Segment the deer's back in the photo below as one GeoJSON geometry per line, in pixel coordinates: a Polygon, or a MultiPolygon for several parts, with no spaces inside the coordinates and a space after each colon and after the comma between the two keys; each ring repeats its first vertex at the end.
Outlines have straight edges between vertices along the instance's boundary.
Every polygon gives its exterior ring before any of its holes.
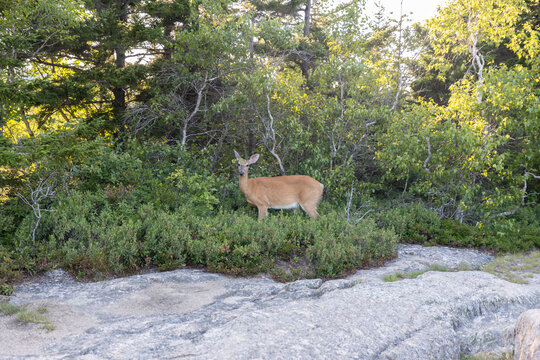
{"type": "Polygon", "coordinates": [[[254,203],[262,202],[265,206],[272,206],[287,207],[299,202],[302,203],[307,201],[318,202],[321,198],[324,186],[319,182],[311,177],[303,175],[292,175],[288,176],[266,177],[261,177],[249,179],[250,196],[245,196],[254,203]]]}

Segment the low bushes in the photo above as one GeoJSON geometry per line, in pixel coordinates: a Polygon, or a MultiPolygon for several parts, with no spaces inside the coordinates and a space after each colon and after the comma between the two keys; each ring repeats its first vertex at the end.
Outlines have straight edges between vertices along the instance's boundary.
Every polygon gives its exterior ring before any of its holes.
{"type": "Polygon", "coordinates": [[[300,277],[334,277],[343,275],[356,268],[380,263],[395,256],[396,236],[393,231],[378,228],[373,220],[364,220],[355,225],[350,224],[332,212],[314,221],[301,213],[272,213],[265,221],[259,222],[254,215],[241,211],[216,213],[211,216],[202,216],[191,211],[191,207],[183,206],[171,211],[150,203],[138,204],[126,199],[113,201],[107,194],[74,191],[58,200],[55,211],[47,213],[40,228],[38,244],[32,244],[27,234],[21,231],[17,236],[18,249],[26,249],[28,258],[45,256],[54,259],[55,263],[70,270],[76,275],[88,277],[100,277],[134,271],[147,266],[156,266],[161,270],[177,268],[186,265],[205,267],[212,271],[244,275],[268,272],[283,280],[290,280],[300,277]],[[293,272],[298,263],[302,263],[302,271],[293,272]]]}
{"type": "Polygon", "coordinates": [[[225,213],[211,219],[196,218],[190,226],[193,230],[192,239],[188,242],[187,251],[190,262],[207,266],[214,270],[238,274],[252,274],[263,271],[275,270],[276,261],[288,261],[292,266],[303,257],[306,261],[303,276],[333,277],[342,275],[356,268],[378,263],[395,256],[396,237],[393,232],[377,228],[374,222],[369,220],[361,222],[354,226],[341,219],[334,213],[326,215],[315,221],[301,215],[274,214],[261,223],[251,216],[225,213]]]}
{"type": "MultiPolygon", "coordinates": [[[[258,222],[254,211],[249,211],[246,205],[234,211],[211,210],[208,203],[188,203],[178,206],[170,206],[178,200],[168,195],[169,202],[149,202],[145,195],[131,196],[137,191],[120,186],[99,191],[72,191],[56,198],[53,210],[44,215],[37,234],[37,240],[34,244],[29,235],[33,220],[32,213],[23,219],[14,237],[13,246],[0,245],[0,283],[12,283],[21,271],[32,274],[58,265],[79,276],[97,278],[129,273],[150,266],[165,270],[187,266],[199,266],[210,270],[229,274],[248,275],[264,272],[285,281],[308,277],[328,278],[342,276],[356,269],[379,264],[395,256],[397,242],[482,248],[497,251],[520,251],[540,247],[538,208],[523,209],[510,218],[486,225],[461,224],[447,219],[440,219],[437,214],[420,203],[392,207],[352,225],[329,207],[325,208],[321,217],[314,221],[301,212],[272,212],[265,221],[258,222]]],[[[1,288],[1,293],[10,293],[10,287],[1,288]]],[[[146,193],[154,193],[150,187],[146,193]]]]}
{"type": "Polygon", "coordinates": [[[396,206],[380,213],[377,217],[377,221],[380,227],[393,229],[399,237],[400,242],[427,245],[443,245],[461,247],[471,247],[500,252],[514,252],[531,250],[540,247],[540,206],[520,209],[516,214],[511,217],[502,219],[488,219],[483,223],[471,224],[461,223],[447,219],[440,219],[435,211],[428,209],[421,202],[402,206],[396,206]]]}
{"type": "Polygon", "coordinates": [[[436,237],[441,227],[441,220],[434,211],[428,209],[421,203],[416,203],[405,206],[394,206],[387,210],[380,213],[378,217],[378,221],[382,228],[393,228],[403,242],[421,244],[426,244],[436,241],[436,237]]]}

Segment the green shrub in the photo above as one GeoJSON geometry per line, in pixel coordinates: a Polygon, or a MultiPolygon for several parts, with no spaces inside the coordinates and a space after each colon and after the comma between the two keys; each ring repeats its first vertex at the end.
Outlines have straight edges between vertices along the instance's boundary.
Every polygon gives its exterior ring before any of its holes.
{"type": "Polygon", "coordinates": [[[156,207],[152,204],[143,205],[137,209],[129,200],[121,201],[109,201],[107,194],[91,193],[74,191],[59,199],[56,211],[48,215],[45,222],[50,231],[47,243],[59,249],[57,259],[61,265],[82,276],[98,276],[110,273],[119,274],[139,269],[144,266],[155,265],[162,269],[170,269],[182,266],[185,262],[185,244],[191,232],[182,221],[183,212],[171,213],[156,207]]]}
{"type": "Polygon", "coordinates": [[[394,229],[403,243],[415,243],[425,245],[439,245],[463,247],[472,247],[497,251],[508,252],[525,251],[540,247],[540,206],[521,208],[514,216],[489,219],[488,224],[466,224],[447,219],[441,220],[434,211],[426,208],[420,203],[393,208],[382,212],[378,217],[378,222],[381,227],[394,229]]]}
{"type": "Polygon", "coordinates": [[[14,255],[0,244],[0,295],[11,295],[13,291],[13,287],[9,283],[20,277],[20,271],[18,271],[15,260],[11,257],[14,255]]]}
{"type": "Polygon", "coordinates": [[[169,179],[173,181],[179,192],[183,194],[182,198],[185,206],[190,206],[193,212],[197,212],[200,215],[212,210],[219,202],[217,196],[217,178],[208,173],[208,175],[195,173],[179,168],[170,175],[169,179]]]}
{"type": "Polygon", "coordinates": [[[13,287],[10,285],[6,283],[0,283],[0,295],[9,296],[13,293],[13,287]]]}
{"type": "Polygon", "coordinates": [[[145,263],[152,263],[158,266],[162,270],[174,269],[184,265],[186,256],[185,252],[186,244],[191,235],[191,230],[183,223],[181,214],[177,213],[169,213],[159,210],[152,206],[146,205],[139,210],[139,217],[143,220],[138,235],[141,242],[142,250],[142,256],[144,256],[145,263]]]}
{"type": "Polygon", "coordinates": [[[89,146],[90,151],[87,153],[86,157],[82,159],[75,169],[75,174],[80,183],[80,190],[97,191],[108,185],[113,186],[123,184],[126,186],[139,184],[143,178],[150,176],[149,169],[145,169],[141,160],[127,152],[116,151],[113,147],[109,146],[105,139],[99,139],[89,146]]]}
{"type": "Polygon", "coordinates": [[[437,233],[436,244],[443,245],[461,247],[478,247],[480,244],[479,239],[483,236],[476,226],[469,224],[464,224],[451,220],[445,219],[441,221],[441,226],[437,233]]]}
{"type": "Polygon", "coordinates": [[[536,219],[527,219],[522,217],[518,215],[512,218],[500,219],[492,223],[485,226],[485,228],[480,229],[483,236],[479,238],[481,246],[490,248],[497,251],[510,252],[526,251],[540,248],[540,221],[536,219]]]}
{"type": "Polygon", "coordinates": [[[391,231],[378,229],[373,221],[364,221],[355,226],[349,224],[335,214],[326,215],[315,221],[300,215],[288,215],[276,214],[262,222],[257,221],[255,217],[223,213],[213,218],[194,218],[191,223],[192,231],[192,239],[188,241],[187,251],[189,260],[193,263],[208,266],[213,270],[238,274],[251,274],[274,269],[278,260],[294,261],[305,256],[310,262],[307,266],[311,272],[303,272],[303,275],[329,277],[340,276],[356,268],[379,263],[395,256],[396,235],[391,231]]]}
{"type": "Polygon", "coordinates": [[[373,220],[365,220],[353,226],[331,211],[317,220],[312,220],[303,213],[275,212],[264,221],[258,221],[253,213],[243,210],[232,212],[223,211],[210,216],[200,216],[190,203],[171,211],[152,203],[141,204],[130,196],[124,196],[125,191],[122,187],[110,188],[98,192],[73,191],[57,198],[54,211],[46,214],[37,244],[29,243],[28,238],[21,238],[18,256],[22,259],[29,259],[28,265],[40,258],[54,259],[58,264],[79,276],[98,277],[135,271],[145,266],[156,266],[161,270],[177,268],[186,264],[205,267],[212,271],[245,275],[266,272],[272,273],[281,279],[292,280],[299,277],[330,277],[341,276],[357,268],[376,264],[395,256],[396,235],[390,230],[378,229],[373,220]]]}
{"type": "MultiPolygon", "coordinates": [[[[0,204],[0,245],[11,246],[13,245],[14,236],[24,218],[28,216],[31,212],[31,209],[22,203],[18,203],[15,199],[0,204]]],[[[31,230],[28,231],[28,237],[30,237],[31,230]]]]}
{"type": "Polygon", "coordinates": [[[437,242],[436,238],[441,226],[441,220],[435,211],[427,209],[422,203],[416,203],[408,205],[392,208],[382,212],[379,216],[378,221],[381,226],[385,228],[393,228],[401,242],[408,243],[425,244],[437,242]]]}
{"type": "MultiPolygon", "coordinates": [[[[108,267],[113,273],[123,273],[129,271],[138,270],[142,264],[142,260],[140,252],[140,246],[137,238],[137,234],[141,226],[140,220],[124,219],[119,222],[113,218],[108,219],[102,214],[102,222],[97,224],[95,234],[106,255],[106,259],[108,267]]],[[[111,211],[109,216],[115,216],[114,211],[111,211]]]]}
{"type": "Polygon", "coordinates": [[[91,193],[74,191],[67,195],[63,196],[59,199],[56,209],[45,218],[44,228],[51,228],[47,241],[50,247],[58,247],[57,262],[80,275],[87,276],[109,273],[121,273],[139,268],[142,262],[139,254],[140,250],[137,237],[141,222],[134,217],[134,210],[126,203],[111,204],[103,193],[91,193]]]}
{"type": "Polygon", "coordinates": [[[265,260],[272,251],[277,251],[271,245],[277,238],[274,230],[268,228],[268,224],[261,223],[249,216],[222,213],[217,216],[211,217],[191,217],[187,220],[192,232],[192,237],[187,244],[187,251],[189,262],[196,264],[206,266],[215,271],[237,274],[254,274],[268,269],[269,265],[265,260]]]}
{"type": "Polygon", "coordinates": [[[13,254],[1,245],[0,246],[0,284],[11,282],[19,276],[19,274],[16,268],[15,260],[12,258],[13,254]]]}
{"type": "Polygon", "coordinates": [[[396,256],[396,249],[397,235],[391,230],[379,229],[373,220],[364,220],[353,226],[342,220],[337,220],[335,214],[321,219],[319,226],[321,230],[313,245],[307,249],[307,254],[314,264],[316,275],[324,277],[333,277],[342,275],[356,268],[366,267],[372,265],[379,265],[385,260],[390,259],[396,256]]]}

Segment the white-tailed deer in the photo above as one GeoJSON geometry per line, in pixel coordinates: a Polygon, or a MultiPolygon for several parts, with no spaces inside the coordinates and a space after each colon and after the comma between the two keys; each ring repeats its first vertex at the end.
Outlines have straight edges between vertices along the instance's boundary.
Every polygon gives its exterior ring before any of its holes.
{"type": "Polygon", "coordinates": [[[259,154],[252,155],[249,160],[242,159],[238,153],[234,151],[238,163],[239,183],[240,189],[244,194],[248,203],[258,208],[258,219],[261,220],[267,215],[268,208],[279,209],[291,209],[299,206],[312,218],[318,218],[317,207],[322,197],[324,185],[311,177],[302,175],[295,175],[285,176],[248,178],[248,167],[259,159],[259,154]]]}

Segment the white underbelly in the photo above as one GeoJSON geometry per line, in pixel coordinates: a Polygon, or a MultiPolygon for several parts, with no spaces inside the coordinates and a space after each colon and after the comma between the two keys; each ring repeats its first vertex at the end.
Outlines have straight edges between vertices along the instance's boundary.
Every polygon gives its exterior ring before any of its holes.
{"type": "Polygon", "coordinates": [[[296,202],[291,204],[280,206],[270,206],[271,209],[294,209],[298,207],[298,202],[296,202]]]}

